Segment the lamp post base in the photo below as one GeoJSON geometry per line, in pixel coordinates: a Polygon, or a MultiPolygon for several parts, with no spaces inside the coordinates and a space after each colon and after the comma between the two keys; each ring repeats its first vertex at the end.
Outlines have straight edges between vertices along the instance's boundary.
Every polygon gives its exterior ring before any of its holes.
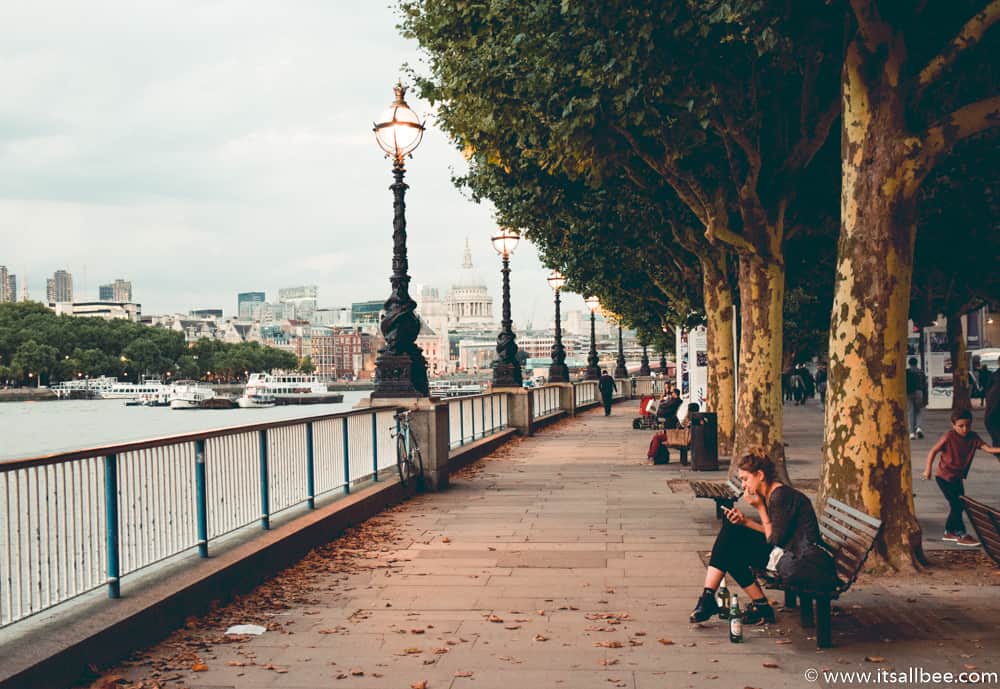
{"type": "Polygon", "coordinates": [[[548,370],[548,382],[553,383],[565,383],[570,381],[568,366],[564,364],[552,364],[548,370]]]}
{"type": "Polygon", "coordinates": [[[599,368],[595,366],[588,366],[585,370],[583,380],[599,380],[601,376],[601,373],[599,368]]]}
{"type": "Polygon", "coordinates": [[[497,362],[494,367],[492,382],[493,388],[502,387],[522,387],[523,381],[521,367],[516,364],[497,362]]]}
{"type": "Polygon", "coordinates": [[[623,365],[617,365],[614,371],[614,378],[621,379],[628,378],[628,373],[627,368],[623,365]]]}
{"type": "Polygon", "coordinates": [[[411,354],[381,354],[376,361],[375,378],[375,388],[370,397],[375,398],[392,398],[425,397],[429,396],[429,390],[426,375],[426,363],[419,354],[420,361],[415,361],[411,354]],[[414,373],[418,379],[414,380],[414,373]]]}

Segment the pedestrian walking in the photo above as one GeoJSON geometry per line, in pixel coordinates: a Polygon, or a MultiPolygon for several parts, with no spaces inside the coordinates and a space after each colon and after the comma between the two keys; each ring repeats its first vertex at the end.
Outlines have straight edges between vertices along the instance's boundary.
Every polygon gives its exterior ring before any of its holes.
{"type": "Polygon", "coordinates": [[[795,406],[805,404],[806,387],[805,382],[798,367],[797,367],[790,373],[790,383],[795,406]]]}
{"type": "Polygon", "coordinates": [[[605,413],[605,417],[611,415],[611,407],[615,386],[615,381],[608,373],[606,369],[603,369],[598,384],[601,395],[605,413]]]}
{"type": "Polygon", "coordinates": [[[984,417],[984,424],[991,437],[991,441],[994,446],[1000,446],[1000,370],[992,375],[992,379],[986,391],[984,417]]]}
{"type": "Polygon", "coordinates": [[[821,408],[825,408],[825,398],[827,387],[827,370],[825,364],[818,364],[815,380],[816,386],[819,397],[819,401],[821,408]]]}
{"type": "Polygon", "coordinates": [[[952,428],[941,437],[929,452],[923,476],[924,480],[930,480],[935,459],[940,454],[935,480],[948,503],[950,508],[942,540],[953,542],[959,545],[973,547],[980,545],[979,541],[966,532],[963,519],[964,505],[960,499],[964,492],[964,480],[968,475],[975,453],[980,448],[989,453],[999,453],[1000,448],[987,445],[975,432],[971,431],[972,413],[967,409],[960,409],[951,413],[952,428]]]}
{"type": "Polygon", "coordinates": [[[980,368],[976,371],[975,376],[976,385],[973,390],[971,398],[980,400],[980,406],[984,408],[986,394],[992,381],[992,376],[986,364],[981,364],[980,368]]]}
{"type": "Polygon", "coordinates": [[[910,439],[923,438],[924,434],[920,425],[921,413],[925,403],[924,394],[926,377],[918,367],[915,356],[908,359],[908,367],[905,372],[906,382],[908,431],[910,439]]]}

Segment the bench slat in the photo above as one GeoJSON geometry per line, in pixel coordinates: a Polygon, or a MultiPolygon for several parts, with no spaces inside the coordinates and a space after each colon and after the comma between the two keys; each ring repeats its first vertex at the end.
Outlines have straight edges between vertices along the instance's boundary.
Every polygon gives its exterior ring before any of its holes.
{"type": "Polygon", "coordinates": [[[881,528],[882,524],[880,520],[868,514],[851,507],[840,501],[834,498],[828,498],[826,505],[831,506],[837,510],[853,517],[857,520],[865,523],[877,532],[881,528]]]}
{"type": "Polygon", "coordinates": [[[863,547],[874,540],[874,535],[868,536],[858,533],[847,528],[840,524],[829,520],[823,519],[820,524],[820,529],[824,536],[835,533],[841,541],[849,541],[863,547]]]}
{"type": "Polygon", "coordinates": [[[829,522],[835,522],[857,533],[873,537],[878,533],[878,528],[874,528],[865,522],[859,521],[848,515],[834,511],[823,511],[822,520],[829,522]]]}

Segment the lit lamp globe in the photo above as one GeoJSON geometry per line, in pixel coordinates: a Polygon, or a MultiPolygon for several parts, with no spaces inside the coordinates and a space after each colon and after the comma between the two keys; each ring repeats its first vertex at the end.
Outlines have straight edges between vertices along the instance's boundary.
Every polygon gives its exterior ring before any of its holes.
{"type": "Polygon", "coordinates": [[[585,299],[585,303],[592,313],[596,313],[600,306],[600,300],[598,296],[592,296],[585,299]]]}
{"type": "Polygon", "coordinates": [[[392,103],[382,114],[374,126],[374,131],[378,145],[389,157],[400,161],[406,156],[411,154],[421,141],[425,126],[405,101],[406,88],[401,84],[397,84],[394,88],[396,98],[392,103]]]}
{"type": "Polygon", "coordinates": [[[519,241],[519,234],[508,228],[500,228],[500,232],[491,238],[492,245],[499,255],[505,258],[509,257],[513,252],[519,241]]]}
{"type": "Polygon", "coordinates": [[[552,289],[556,291],[561,290],[564,286],[566,282],[566,278],[558,271],[553,270],[547,278],[547,282],[552,289]]]}

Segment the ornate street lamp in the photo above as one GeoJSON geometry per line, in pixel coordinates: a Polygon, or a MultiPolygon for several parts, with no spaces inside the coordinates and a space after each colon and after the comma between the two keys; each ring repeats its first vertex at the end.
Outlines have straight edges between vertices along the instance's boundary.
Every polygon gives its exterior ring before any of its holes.
{"type": "Polygon", "coordinates": [[[651,376],[651,370],[649,364],[649,359],[647,349],[647,344],[643,342],[642,347],[642,354],[641,363],[639,371],[639,376],[651,376]]]}
{"type": "Polygon", "coordinates": [[[502,312],[501,331],[497,338],[497,357],[493,367],[492,387],[521,387],[523,380],[520,364],[517,359],[518,348],[512,328],[509,279],[509,258],[516,247],[519,240],[518,234],[507,228],[501,228],[499,233],[491,238],[494,249],[500,254],[502,262],[502,312]]]}
{"type": "Polygon", "coordinates": [[[374,397],[425,397],[429,395],[426,361],[416,341],[421,324],[415,313],[416,304],[408,293],[409,281],[406,243],[405,192],[408,187],[404,182],[404,157],[411,154],[420,143],[425,127],[405,102],[405,87],[398,83],[394,89],[396,98],[373,127],[378,145],[393,162],[394,183],[390,187],[394,197],[392,274],[390,278],[391,294],[384,304],[384,315],[379,326],[385,342],[376,361],[374,397]]]}
{"type": "Polygon", "coordinates": [[[565,360],[565,349],[562,342],[560,315],[560,292],[566,281],[565,277],[558,271],[552,271],[546,280],[555,293],[555,332],[554,343],[551,349],[552,364],[549,369],[549,382],[558,383],[569,382],[569,372],[565,360]]]}
{"type": "Polygon", "coordinates": [[[598,380],[600,377],[599,361],[596,349],[595,322],[595,314],[600,305],[600,299],[596,296],[586,297],[585,302],[591,312],[590,321],[591,328],[590,337],[590,349],[587,360],[588,364],[585,370],[584,376],[584,380],[598,380]]]}
{"type": "Polygon", "coordinates": [[[623,336],[622,321],[619,315],[616,320],[618,331],[618,355],[616,361],[616,367],[614,371],[614,377],[623,379],[628,378],[628,374],[623,346],[623,336]]]}
{"type": "Polygon", "coordinates": [[[659,369],[661,374],[666,375],[668,371],[665,350],[665,344],[660,350],[659,369]]]}

